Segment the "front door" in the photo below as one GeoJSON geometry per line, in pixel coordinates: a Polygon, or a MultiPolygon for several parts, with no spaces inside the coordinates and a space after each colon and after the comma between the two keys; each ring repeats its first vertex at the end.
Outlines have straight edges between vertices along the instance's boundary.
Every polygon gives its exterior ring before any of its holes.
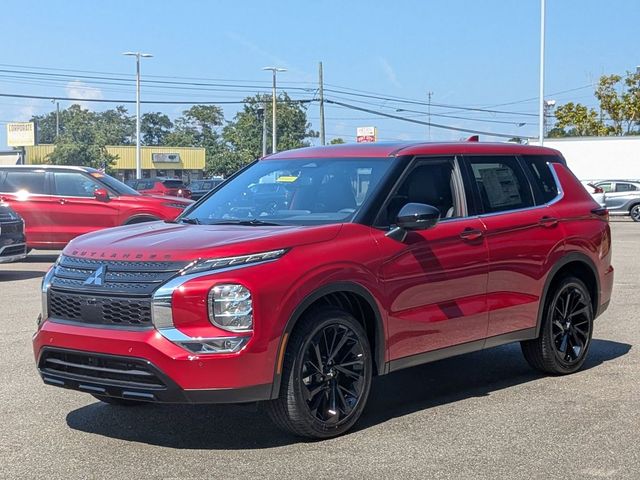
{"type": "Polygon", "coordinates": [[[488,268],[488,253],[482,222],[476,217],[467,217],[468,211],[456,162],[453,158],[419,159],[387,203],[376,225],[393,224],[401,205],[412,202],[429,204],[441,210],[441,220],[436,226],[426,230],[409,232],[403,242],[387,237],[383,229],[373,231],[375,239],[379,246],[382,262],[380,276],[385,288],[386,309],[388,313],[388,348],[391,361],[460,344],[484,339],[487,330],[488,318],[486,302],[486,292],[488,268]]]}
{"type": "Polygon", "coordinates": [[[56,202],[52,214],[55,227],[51,232],[52,243],[64,245],[77,236],[93,231],[119,225],[119,214],[117,202],[112,200],[100,200],[95,198],[94,191],[99,188],[105,188],[89,176],[81,172],[73,172],[69,171],[52,173],[53,179],[53,191],[56,202]]]}

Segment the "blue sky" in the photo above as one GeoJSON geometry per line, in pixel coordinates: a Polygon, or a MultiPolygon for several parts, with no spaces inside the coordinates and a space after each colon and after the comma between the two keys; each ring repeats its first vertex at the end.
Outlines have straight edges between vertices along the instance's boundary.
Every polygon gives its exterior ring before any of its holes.
{"type": "MultiPolygon", "coordinates": [[[[67,78],[54,80],[8,78],[17,74],[0,71],[0,93],[111,99],[134,99],[133,84],[127,83],[134,72],[134,60],[120,54],[127,50],[149,51],[155,58],[143,61],[143,78],[194,83],[189,77],[250,87],[205,91],[146,87],[142,99],[210,101],[238,100],[270,85],[269,73],[260,70],[265,64],[285,67],[289,70],[278,78],[280,86],[301,88],[288,91],[293,98],[312,98],[316,86],[318,61],[323,60],[326,88],[343,91],[347,88],[426,102],[428,91],[433,91],[432,122],[450,126],[532,136],[537,134],[537,100],[538,88],[539,22],[539,0],[356,1],[270,1],[105,1],[101,2],[36,0],[28,2],[8,2],[3,5],[4,43],[0,69],[68,74],[67,78]],[[98,84],[77,75],[101,76],[108,74],[125,76],[124,85],[98,84]],[[498,109],[513,113],[505,114],[471,111],[453,107],[498,109]]],[[[547,0],[547,26],[546,91],[561,104],[570,100],[593,104],[592,85],[604,73],[625,73],[640,65],[639,39],[640,2],[634,0],[547,0]]],[[[357,126],[377,125],[380,139],[425,140],[427,127],[328,105],[326,127],[328,138],[339,136],[352,141],[357,126]]],[[[426,120],[427,105],[406,104],[327,92],[327,98],[379,111],[426,120]],[[398,107],[416,112],[397,112],[398,107]]],[[[5,98],[0,98],[0,121],[22,121],[53,108],[49,100],[5,98]]],[[[467,134],[431,128],[431,140],[456,140],[467,134]]],[[[185,106],[143,105],[143,111],[160,110],[175,118],[185,106]]],[[[318,129],[318,107],[316,102],[307,110],[314,129],[318,129]]],[[[232,119],[238,106],[224,105],[225,118],[232,119]]],[[[4,122],[0,131],[0,149],[7,148],[4,122]]],[[[114,105],[86,103],[90,108],[103,109],[114,105]]]]}

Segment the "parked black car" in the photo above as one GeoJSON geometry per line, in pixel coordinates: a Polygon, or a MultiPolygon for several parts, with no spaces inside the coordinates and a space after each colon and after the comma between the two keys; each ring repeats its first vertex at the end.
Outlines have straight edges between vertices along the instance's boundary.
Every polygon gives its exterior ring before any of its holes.
{"type": "Polygon", "coordinates": [[[5,263],[19,260],[26,257],[26,240],[24,232],[24,224],[23,220],[8,204],[0,203],[0,263],[5,263]]]}
{"type": "Polygon", "coordinates": [[[203,197],[204,195],[224,181],[224,179],[220,178],[214,178],[210,179],[206,179],[194,180],[189,184],[187,188],[191,191],[191,200],[197,200],[203,197]]]}

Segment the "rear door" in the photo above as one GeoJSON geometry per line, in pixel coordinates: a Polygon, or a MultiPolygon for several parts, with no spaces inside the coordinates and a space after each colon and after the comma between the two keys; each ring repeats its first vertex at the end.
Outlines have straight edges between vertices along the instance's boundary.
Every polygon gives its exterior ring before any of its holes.
{"type": "Polygon", "coordinates": [[[558,190],[544,156],[529,156],[525,159],[514,156],[468,156],[464,159],[476,198],[482,211],[480,218],[485,227],[489,256],[489,267],[487,293],[489,313],[488,337],[530,329],[536,326],[539,303],[545,277],[556,255],[560,253],[563,243],[563,231],[550,203],[558,196],[558,190]]]}
{"type": "Polygon", "coordinates": [[[52,212],[55,206],[55,199],[49,194],[47,174],[44,169],[25,169],[21,168],[0,170],[0,200],[10,204],[13,209],[21,215],[25,223],[25,232],[29,248],[47,247],[51,240],[50,233],[55,224],[52,216],[52,212]]]}
{"type": "Polygon", "coordinates": [[[79,171],[53,171],[52,176],[52,185],[56,206],[52,212],[52,218],[55,224],[51,234],[52,241],[59,244],[65,244],[77,236],[96,230],[119,225],[119,219],[118,202],[111,199],[103,201],[95,198],[94,192],[97,188],[105,188],[88,175],[79,171]]]}

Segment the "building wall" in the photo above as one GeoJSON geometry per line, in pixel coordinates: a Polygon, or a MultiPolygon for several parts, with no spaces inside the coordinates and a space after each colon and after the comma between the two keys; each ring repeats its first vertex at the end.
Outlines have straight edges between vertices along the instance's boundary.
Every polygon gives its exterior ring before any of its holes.
{"type": "Polygon", "coordinates": [[[640,179],[640,136],[630,136],[626,137],[576,137],[556,139],[545,139],[544,146],[559,150],[565,158],[569,167],[580,180],[623,179],[640,179]]]}
{"type": "MultiPolygon", "coordinates": [[[[141,149],[141,165],[143,170],[167,170],[171,171],[180,170],[203,170],[205,165],[205,149],[198,147],[159,147],[143,146],[141,149]],[[153,163],[152,158],[153,153],[177,153],[180,157],[180,162],[153,163]]],[[[113,166],[115,170],[135,170],[136,166],[135,157],[135,146],[106,146],[107,150],[110,154],[118,156],[113,166]]],[[[26,147],[26,163],[33,164],[37,164],[46,163],[46,157],[53,152],[55,146],[51,144],[42,144],[30,147],[26,147]]]]}

